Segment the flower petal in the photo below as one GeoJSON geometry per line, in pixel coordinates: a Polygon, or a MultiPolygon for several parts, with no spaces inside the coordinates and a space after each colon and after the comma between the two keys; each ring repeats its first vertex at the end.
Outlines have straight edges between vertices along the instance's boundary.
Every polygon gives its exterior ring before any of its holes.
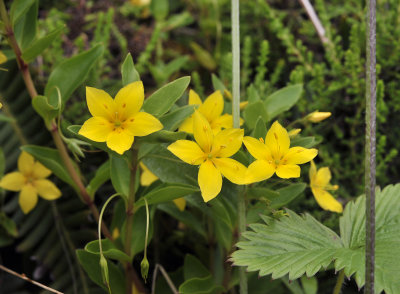
{"type": "Polygon", "coordinates": [[[271,151],[266,146],[263,142],[252,137],[247,136],[243,138],[243,142],[249,152],[254,158],[262,160],[272,160],[271,151]]]}
{"type": "Polygon", "coordinates": [[[207,202],[216,197],[220,193],[222,186],[222,178],[221,174],[210,160],[206,160],[205,162],[200,165],[198,176],[198,181],[202,196],[204,201],[207,202]]]}
{"type": "Polygon", "coordinates": [[[246,180],[246,173],[247,169],[244,165],[237,161],[233,159],[229,158],[213,158],[212,160],[216,167],[222,174],[226,178],[233,183],[240,185],[243,185],[247,183],[246,180]]]}
{"type": "Polygon", "coordinates": [[[246,183],[248,184],[265,180],[269,178],[274,174],[275,170],[275,165],[272,164],[265,160],[257,160],[252,163],[251,163],[247,169],[246,176],[246,183]]]}
{"type": "Polygon", "coordinates": [[[52,172],[47,168],[39,162],[36,161],[34,164],[33,169],[33,174],[34,178],[39,179],[48,177],[52,172]]]}
{"type": "Polygon", "coordinates": [[[202,105],[203,103],[200,97],[199,96],[195,91],[191,89],[189,92],[189,105],[202,105]]]}
{"type": "Polygon", "coordinates": [[[315,181],[315,177],[317,173],[316,165],[315,164],[313,160],[312,159],[311,164],[309,171],[310,185],[313,186],[315,181]]]}
{"type": "Polygon", "coordinates": [[[331,179],[331,173],[328,167],[324,167],[319,169],[318,170],[315,179],[315,185],[321,187],[321,188],[327,186],[329,183],[331,179]]]}
{"type": "Polygon", "coordinates": [[[233,128],[233,119],[232,115],[228,114],[223,114],[223,115],[218,117],[212,121],[211,120],[210,126],[211,124],[212,129],[221,128],[225,128],[225,129],[229,128],[233,128]]]}
{"type": "Polygon", "coordinates": [[[173,201],[177,207],[180,211],[184,211],[184,210],[186,206],[186,202],[185,198],[181,197],[181,198],[174,199],[173,201]]]}
{"type": "Polygon", "coordinates": [[[341,213],[343,212],[343,208],[342,204],[335,199],[330,193],[322,189],[320,189],[312,188],[312,192],[318,204],[325,210],[341,213]]]}
{"type": "Polygon", "coordinates": [[[196,110],[193,116],[194,116],[194,121],[193,128],[195,140],[205,153],[209,153],[211,151],[211,147],[213,142],[213,134],[209,123],[203,115],[197,111],[196,110]]]}
{"type": "Polygon", "coordinates": [[[28,174],[32,173],[34,164],[35,161],[33,156],[28,153],[23,151],[20,155],[18,159],[18,168],[21,173],[25,175],[28,174]]]}
{"type": "Polygon", "coordinates": [[[25,214],[29,213],[36,205],[38,200],[37,192],[35,188],[31,185],[25,185],[22,189],[19,196],[19,204],[22,210],[25,214]]]}
{"type": "Polygon", "coordinates": [[[114,101],[109,94],[102,90],[91,87],[86,87],[86,97],[87,103],[90,113],[94,116],[106,118],[108,120],[112,120],[115,118],[116,106],[114,101]]]}
{"type": "Polygon", "coordinates": [[[226,129],[219,132],[214,138],[212,149],[212,154],[217,157],[229,157],[235,154],[240,148],[242,144],[243,139],[244,131],[243,129],[236,129],[232,128],[230,129],[226,129]]]}
{"type": "Polygon", "coordinates": [[[167,147],[168,150],[183,161],[189,164],[194,165],[198,165],[204,162],[205,155],[203,151],[200,149],[199,145],[192,141],[186,140],[178,140],[167,147]]]}
{"type": "Polygon", "coordinates": [[[122,155],[126,150],[130,149],[133,143],[134,139],[134,137],[131,132],[125,129],[126,130],[121,130],[121,128],[119,128],[114,131],[110,133],[109,134],[106,141],[107,143],[108,148],[122,155]]]}
{"type": "Polygon", "coordinates": [[[0,181],[0,187],[7,190],[14,191],[20,191],[24,185],[25,183],[25,178],[23,174],[19,172],[13,172],[6,174],[0,181]]]}
{"type": "Polygon", "coordinates": [[[290,139],[288,133],[285,128],[284,128],[280,125],[278,121],[275,121],[272,125],[270,129],[268,131],[266,137],[265,144],[270,150],[272,154],[275,159],[280,159],[288,152],[290,144],[290,139]]]}
{"type": "Polygon", "coordinates": [[[112,131],[113,133],[114,125],[112,124],[106,119],[102,117],[92,117],[87,120],[82,126],[78,133],[79,134],[93,141],[98,142],[106,142],[108,136],[112,131]]]}
{"type": "Polygon", "coordinates": [[[188,117],[190,118],[185,119],[181,125],[180,125],[178,130],[181,131],[186,132],[192,134],[193,134],[193,116],[188,117]]]}
{"type": "Polygon", "coordinates": [[[220,116],[221,116],[224,106],[223,96],[219,90],[217,90],[209,96],[208,96],[204,102],[199,108],[199,112],[203,114],[208,121],[210,122],[216,119],[220,116]]]}
{"type": "Polygon", "coordinates": [[[144,112],[139,112],[132,116],[133,117],[128,118],[124,124],[127,129],[135,136],[146,136],[157,131],[162,130],[163,126],[159,120],[152,115],[148,113],[144,112]]]}
{"type": "Polygon", "coordinates": [[[318,150],[314,148],[310,149],[305,148],[301,147],[293,147],[289,149],[289,150],[285,155],[282,160],[283,165],[284,164],[303,164],[310,161],[317,156],[318,152],[318,150]]]}
{"type": "Polygon", "coordinates": [[[278,177],[286,179],[291,178],[296,178],[300,177],[301,168],[297,165],[291,164],[285,165],[281,164],[277,166],[276,173],[278,177]]]}
{"type": "Polygon", "coordinates": [[[151,172],[141,161],[139,164],[142,169],[142,172],[140,178],[140,184],[143,186],[148,186],[158,179],[158,177],[151,172]]]}
{"type": "Polygon", "coordinates": [[[115,98],[116,110],[121,121],[123,121],[128,118],[139,112],[143,104],[144,98],[144,89],[142,81],[138,81],[129,84],[124,87],[120,89],[115,98]]]}
{"type": "Polygon", "coordinates": [[[40,179],[42,180],[38,180],[34,181],[34,185],[36,188],[37,193],[43,198],[47,200],[53,200],[58,198],[61,196],[61,192],[57,187],[55,184],[50,181],[45,179],[40,179]]]}

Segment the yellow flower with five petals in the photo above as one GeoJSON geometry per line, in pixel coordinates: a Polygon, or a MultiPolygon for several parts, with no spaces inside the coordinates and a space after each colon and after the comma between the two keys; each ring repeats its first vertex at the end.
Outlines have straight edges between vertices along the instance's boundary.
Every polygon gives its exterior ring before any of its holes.
{"type": "MultiPolygon", "coordinates": [[[[191,90],[189,92],[189,105],[198,105],[198,111],[206,118],[209,123],[214,134],[218,133],[221,129],[232,128],[233,126],[233,119],[232,115],[228,114],[222,114],[224,107],[224,102],[223,97],[220,91],[216,91],[207,97],[203,104],[198,94],[195,91],[191,90]]],[[[193,134],[193,123],[194,115],[186,119],[179,127],[179,131],[183,131],[188,133],[193,134]]]]}
{"type": "Polygon", "coordinates": [[[269,178],[276,172],[277,176],[284,179],[300,177],[300,168],[299,164],[303,164],[312,160],[318,153],[317,149],[309,149],[301,147],[294,147],[290,148],[290,139],[287,130],[280,125],[278,121],[275,121],[267,133],[265,141],[261,138],[259,140],[248,136],[243,139],[243,141],[247,149],[256,160],[250,164],[247,171],[246,182],[251,183],[265,180],[269,178]]]}
{"type": "Polygon", "coordinates": [[[61,194],[60,190],[50,181],[46,179],[51,173],[51,171],[35,160],[32,156],[25,152],[22,152],[18,160],[18,171],[7,174],[0,180],[0,187],[4,189],[17,192],[20,191],[19,198],[19,204],[22,210],[25,214],[29,213],[36,205],[38,200],[38,195],[47,200],[53,200],[59,198],[61,194]]]}
{"type": "Polygon", "coordinates": [[[235,160],[228,157],[235,154],[241,147],[244,133],[243,129],[226,129],[218,132],[215,136],[208,121],[199,111],[195,111],[193,118],[193,127],[195,142],[187,140],[179,140],[168,146],[168,148],[173,154],[185,162],[192,165],[200,165],[198,176],[198,181],[202,196],[205,202],[214,198],[220,193],[222,186],[222,175],[235,184],[245,184],[246,167],[235,160]]]}
{"type": "Polygon", "coordinates": [[[89,110],[93,117],[87,120],[79,130],[79,134],[95,142],[106,142],[108,147],[112,150],[120,154],[131,148],[135,136],[145,136],[155,132],[161,130],[163,127],[159,120],[150,114],[140,111],[144,101],[144,90],[142,81],[131,83],[119,90],[114,100],[105,91],[90,87],[86,87],[86,99],[89,110]]]}
{"type": "Polygon", "coordinates": [[[309,173],[310,181],[310,186],[313,194],[317,202],[324,210],[328,210],[334,212],[341,213],[343,212],[343,208],[342,204],[335,199],[327,190],[337,190],[339,186],[335,185],[330,185],[329,183],[331,179],[331,173],[328,167],[324,167],[317,170],[316,166],[312,160],[311,165],[309,173]]]}

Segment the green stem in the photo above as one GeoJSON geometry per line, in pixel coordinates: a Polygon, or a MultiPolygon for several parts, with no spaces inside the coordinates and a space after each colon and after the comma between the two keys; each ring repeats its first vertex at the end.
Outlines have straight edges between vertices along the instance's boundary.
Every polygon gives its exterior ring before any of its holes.
{"type": "Polygon", "coordinates": [[[364,293],[369,294],[374,294],[374,277],[375,255],[375,195],[376,173],[376,0],[367,0],[367,40],[366,49],[367,53],[366,68],[366,129],[365,164],[365,183],[366,205],[366,251],[365,284],[364,293]]]}
{"type": "Polygon", "coordinates": [[[144,252],[144,256],[146,259],[147,255],[147,247],[148,241],[149,225],[149,212],[148,203],[146,199],[147,198],[144,198],[146,211],[146,232],[145,237],[144,252]]]}
{"type": "Polygon", "coordinates": [[[339,273],[336,284],[333,291],[333,294],[340,294],[341,289],[343,284],[345,275],[344,274],[344,270],[341,270],[339,273]]]}
{"type": "Polygon", "coordinates": [[[99,218],[98,229],[99,247],[100,255],[103,255],[102,251],[101,234],[101,225],[100,225],[102,221],[103,215],[106,207],[112,199],[120,195],[119,193],[115,193],[107,199],[102,208],[100,212],[99,218]]]}

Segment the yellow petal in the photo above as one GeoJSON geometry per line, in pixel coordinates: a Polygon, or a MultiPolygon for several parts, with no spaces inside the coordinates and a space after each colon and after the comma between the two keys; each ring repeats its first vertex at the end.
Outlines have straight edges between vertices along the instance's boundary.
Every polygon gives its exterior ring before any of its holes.
{"type": "Polygon", "coordinates": [[[49,176],[51,174],[51,170],[50,170],[43,165],[39,162],[36,161],[34,164],[33,169],[33,177],[37,179],[45,178],[49,176]]]}
{"type": "Polygon", "coordinates": [[[282,156],[288,152],[290,144],[290,141],[289,136],[285,128],[284,128],[280,125],[278,121],[275,121],[272,125],[270,129],[268,131],[266,137],[265,144],[270,150],[272,154],[275,159],[279,159],[283,157],[282,156]]]}
{"type": "Polygon", "coordinates": [[[121,89],[120,89],[115,98],[115,102],[119,118],[123,121],[128,118],[139,112],[143,104],[144,98],[144,89],[142,81],[138,81],[129,84],[121,89]]]}
{"type": "Polygon", "coordinates": [[[300,172],[301,170],[299,166],[297,165],[292,164],[284,165],[281,164],[277,166],[276,173],[278,177],[286,179],[291,178],[296,178],[300,177],[300,172]]]}
{"type": "Polygon", "coordinates": [[[202,105],[202,101],[198,94],[193,90],[190,90],[189,93],[189,105],[202,105]]]}
{"type": "Polygon", "coordinates": [[[220,193],[222,186],[222,178],[221,174],[210,160],[206,160],[205,162],[200,165],[198,176],[198,181],[202,196],[204,201],[207,202],[216,197],[220,193]]]}
{"type": "Polygon", "coordinates": [[[312,191],[317,202],[324,210],[332,211],[334,212],[341,213],[343,212],[343,208],[342,204],[335,199],[330,193],[322,189],[317,189],[313,188],[312,191]]]}
{"type": "Polygon", "coordinates": [[[269,178],[274,174],[275,170],[275,165],[272,164],[265,160],[257,160],[252,163],[251,163],[247,169],[246,176],[246,181],[248,184],[265,180],[269,178]]]}
{"type": "Polygon", "coordinates": [[[331,179],[331,173],[328,167],[319,168],[316,174],[315,181],[314,185],[315,185],[322,188],[328,185],[331,179]]]}
{"type": "Polygon", "coordinates": [[[167,147],[168,150],[183,161],[189,164],[196,165],[198,165],[205,161],[205,154],[195,142],[187,140],[178,140],[167,147]]]}
{"type": "Polygon", "coordinates": [[[42,179],[34,181],[34,185],[36,188],[37,193],[43,198],[47,200],[53,200],[58,198],[61,196],[61,192],[57,187],[55,184],[48,180],[44,179],[42,179]]]}
{"type": "Polygon", "coordinates": [[[181,198],[174,199],[173,201],[177,207],[180,211],[184,211],[184,210],[186,206],[186,202],[185,198],[181,197],[181,198]]]}
{"type": "Polygon", "coordinates": [[[38,200],[38,198],[36,190],[32,185],[25,185],[22,189],[19,196],[19,204],[22,210],[25,214],[29,213],[36,205],[38,200]]]}
{"type": "Polygon", "coordinates": [[[93,141],[98,142],[105,142],[110,133],[114,130],[114,125],[112,124],[106,119],[102,117],[92,117],[87,120],[82,126],[78,133],[79,134],[93,141]]]}
{"type": "Polygon", "coordinates": [[[190,117],[184,120],[182,124],[180,125],[178,130],[181,131],[186,132],[192,134],[193,134],[193,116],[190,117]]]}
{"type": "Polygon", "coordinates": [[[114,101],[109,94],[102,90],[91,87],[86,87],[86,98],[89,110],[92,116],[97,116],[105,118],[109,120],[113,120],[115,118],[116,106],[114,101]]]}
{"type": "Polygon", "coordinates": [[[23,174],[19,172],[13,172],[6,174],[0,181],[0,187],[7,190],[14,191],[20,191],[24,185],[25,183],[25,178],[23,174]]]}
{"type": "Polygon", "coordinates": [[[32,173],[34,164],[34,157],[32,156],[28,153],[23,151],[20,155],[18,159],[18,168],[21,173],[25,175],[30,174],[32,173]]]}
{"type": "Polygon", "coordinates": [[[266,146],[263,142],[252,137],[247,136],[243,138],[243,142],[249,152],[254,158],[262,160],[272,160],[271,152],[266,146]]]}
{"type": "Polygon", "coordinates": [[[193,126],[194,134],[195,139],[198,144],[205,153],[209,153],[211,151],[211,147],[213,142],[213,134],[209,123],[203,115],[197,111],[196,110],[193,116],[194,116],[194,122],[193,126]]]}
{"type": "Polygon", "coordinates": [[[240,107],[239,105],[240,109],[241,110],[242,110],[246,108],[249,103],[248,101],[242,101],[244,102],[240,102],[240,107]]]}
{"type": "Polygon", "coordinates": [[[158,179],[158,177],[151,172],[141,161],[140,164],[139,164],[143,171],[142,172],[140,178],[140,184],[143,186],[148,186],[158,179]]]}
{"type": "Polygon", "coordinates": [[[7,58],[4,53],[0,51],[0,64],[5,63],[7,60],[7,58]]]}
{"type": "Polygon", "coordinates": [[[283,165],[284,164],[303,164],[310,161],[317,156],[318,152],[318,150],[314,148],[310,149],[308,149],[301,147],[293,147],[289,149],[289,150],[285,155],[282,160],[283,165]]]}
{"type": "Polygon", "coordinates": [[[236,129],[230,128],[232,129],[226,129],[219,132],[214,138],[212,148],[212,152],[213,156],[220,157],[229,157],[235,154],[240,148],[242,144],[243,139],[244,131],[243,129],[236,129]]]}
{"type": "Polygon", "coordinates": [[[109,134],[107,138],[107,146],[112,150],[122,155],[126,150],[130,149],[133,143],[134,139],[134,137],[130,131],[126,130],[121,130],[119,127],[118,129],[110,133],[109,134]]]}
{"type": "Polygon", "coordinates": [[[233,119],[232,115],[228,114],[224,114],[224,115],[218,117],[212,121],[211,122],[210,124],[213,130],[215,129],[219,129],[223,128],[225,129],[229,128],[233,128],[233,119]]]}
{"type": "Polygon", "coordinates": [[[201,104],[198,110],[204,115],[206,119],[210,122],[221,116],[224,106],[223,96],[219,90],[217,90],[209,96],[207,98],[202,105],[201,104]]]}
{"type": "Polygon", "coordinates": [[[313,160],[312,159],[310,168],[309,172],[310,184],[312,187],[314,184],[315,178],[317,171],[316,166],[313,160]]]}
{"type": "Polygon", "coordinates": [[[124,124],[127,129],[135,136],[146,136],[157,131],[162,130],[163,126],[159,120],[152,115],[148,113],[144,112],[138,112],[133,116],[127,119],[127,120],[124,124]]]}
{"type": "Polygon", "coordinates": [[[237,161],[233,159],[229,158],[213,158],[212,160],[216,167],[222,174],[226,178],[233,183],[240,185],[246,184],[246,173],[247,169],[244,165],[237,161]]]}

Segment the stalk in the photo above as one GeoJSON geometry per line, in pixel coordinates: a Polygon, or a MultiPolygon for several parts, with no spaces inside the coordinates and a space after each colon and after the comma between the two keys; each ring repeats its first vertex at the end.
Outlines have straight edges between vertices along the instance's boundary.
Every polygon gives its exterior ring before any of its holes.
{"type": "Polygon", "coordinates": [[[333,294],[340,294],[341,289],[343,284],[345,275],[344,274],[344,270],[342,269],[339,273],[336,284],[333,291],[333,294]]]}
{"type": "MultiPolygon", "coordinates": [[[[233,102],[232,106],[233,124],[233,128],[240,128],[240,45],[239,22],[239,0],[231,0],[231,16],[232,20],[231,24],[232,28],[232,82],[233,102]]],[[[245,199],[245,195],[242,188],[238,188],[238,223],[239,237],[246,229],[246,218],[245,199]]],[[[239,267],[240,289],[240,294],[248,294],[247,279],[246,272],[244,267],[239,267]]]]}
{"type": "Polygon", "coordinates": [[[367,39],[366,49],[367,53],[366,68],[366,123],[365,178],[366,210],[366,260],[365,283],[364,293],[369,294],[374,294],[374,276],[375,254],[375,195],[376,173],[376,0],[367,0],[367,39]]]}

